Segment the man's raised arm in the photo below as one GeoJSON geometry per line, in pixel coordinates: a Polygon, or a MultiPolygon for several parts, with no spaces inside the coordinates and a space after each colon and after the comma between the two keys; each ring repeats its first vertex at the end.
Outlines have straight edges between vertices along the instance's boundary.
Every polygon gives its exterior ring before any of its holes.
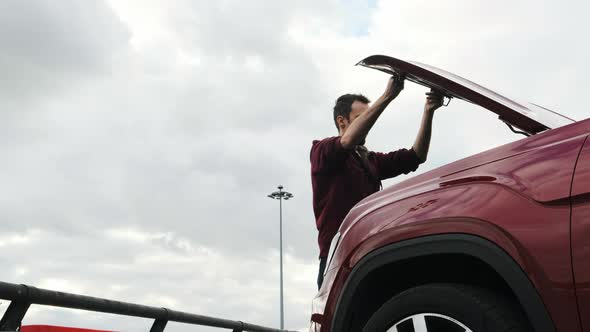
{"type": "Polygon", "coordinates": [[[404,87],[404,79],[397,76],[392,76],[389,81],[385,91],[368,109],[351,122],[349,126],[340,139],[341,145],[346,149],[351,149],[363,141],[381,114],[391,101],[397,97],[404,87]]]}
{"type": "Polygon", "coordinates": [[[425,162],[427,158],[431,137],[432,127],[432,123],[435,110],[442,106],[443,102],[443,97],[442,95],[431,90],[431,92],[427,93],[427,99],[424,107],[424,111],[422,119],[421,126],[415,141],[413,148],[419,159],[423,162],[425,162]]]}

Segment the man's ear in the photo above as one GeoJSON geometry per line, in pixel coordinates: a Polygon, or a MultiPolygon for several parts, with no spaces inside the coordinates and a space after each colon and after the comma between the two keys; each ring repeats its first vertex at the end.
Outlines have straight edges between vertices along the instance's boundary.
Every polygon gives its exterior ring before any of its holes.
{"type": "Polygon", "coordinates": [[[341,115],[338,115],[336,119],[336,121],[340,130],[341,130],[345,129],[346,125],[347,125],[345,117],[341,115]]]}

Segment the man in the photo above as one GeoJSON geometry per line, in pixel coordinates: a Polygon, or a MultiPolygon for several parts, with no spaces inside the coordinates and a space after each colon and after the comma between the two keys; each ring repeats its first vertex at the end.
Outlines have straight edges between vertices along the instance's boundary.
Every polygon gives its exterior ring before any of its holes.
{"type": "Polygon", "coordinates": [[[370,106],[367,98],[362,95],[347,94],[338,98],[334,107],[334,121],[340,135],[313,142],[310,155],[313,193],[313,206],[316,219],[316,225],[319,231],[318,242],[320,250],[320,265],[317,283],[321,287],[330,244],[344,218],[353,206],[366,197],[380,190],[382,180],[415,171],[421,163],[426,161],[429,147],[434,111],[442,105],[442,96],[434,92],[428,92],[420,129],[414,144],[410,150],[402,149],[388,153],[380,153],[370,152],[364,147],[365,139],[370,130],[386,107],[396,98],[403,89],[404,79],[394,75],[389,81],[385,93],[370,106]]]}

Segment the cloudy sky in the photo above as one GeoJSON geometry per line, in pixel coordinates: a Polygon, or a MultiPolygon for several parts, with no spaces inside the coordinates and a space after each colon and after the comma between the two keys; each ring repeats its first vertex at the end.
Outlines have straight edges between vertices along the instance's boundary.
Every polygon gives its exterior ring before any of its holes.
{"type": "MultiPolygon", "coordinates": [[[[428,63],[466,77],[505,94],[544,105],[579,120],[587,117],[588,60],[588,1],[436,1],[352,0],[250,1],[0,0],[0,251],[0,280],[157,306],[273,326],[279,326],[278,203],[265,197],[281,183],[296,197],[284,205],[285,301],[286,326],[291,329],[306,329],[314,293],[318,253],[309,174],[309,148],[313,139],[336,135],[330,112],[335,98],[344,93],[361,91],[374,101],[383,90],[388,76],[353,64],[367,56],[378,53],[428,63]]],[[[519,139],[493,116],[475,105],[453,100],[449,107],[437,111],[429,161],[417,171],[423,172],[480,151],[519,139]]],[[[417,131],[426,89],[409,83],[398,99],[394,101],[371,132],[367,145],[375,151],[410,147],[417,131]]],[[[147,331],[151,321],[67,310],[32,307],[24,323],[44,323],[132,331],[147,331]]],[[[167,331],[216,331],[171,323],[167,331]]],[[[404,178],[386,181],[386,186],[404,178]]]]}

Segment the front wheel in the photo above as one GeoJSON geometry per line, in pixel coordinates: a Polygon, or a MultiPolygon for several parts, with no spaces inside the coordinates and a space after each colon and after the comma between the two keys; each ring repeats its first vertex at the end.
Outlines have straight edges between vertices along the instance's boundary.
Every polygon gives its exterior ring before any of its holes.
{"type": "Polygon", "coordinates": [[[412,288],[401,293],[392,298],[373,314],[363,329],[364,332],[504,332],[527,332],[531,330],[521,310],[507,299],[482,288],[457,284],[430,284],[412,288]]]}

